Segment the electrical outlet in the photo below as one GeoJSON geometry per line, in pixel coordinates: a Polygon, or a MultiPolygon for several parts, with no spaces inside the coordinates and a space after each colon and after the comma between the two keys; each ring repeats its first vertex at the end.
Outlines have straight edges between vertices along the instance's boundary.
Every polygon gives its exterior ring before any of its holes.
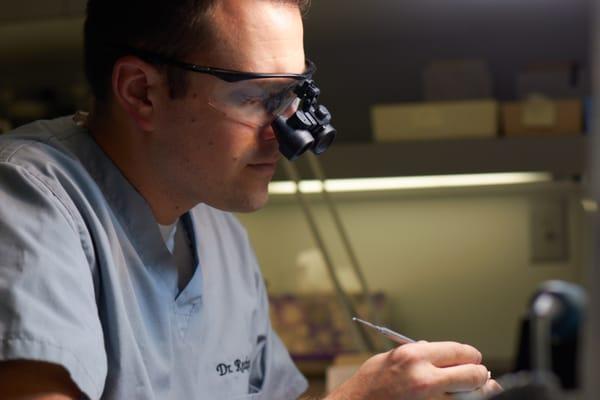
{"type": "Polygon", "coordinates": [[[532,202],[531,215],[531,261],[535,263],[538,262],[547,262],[566,261],[568,257],[567,207],[565,199],[553,199],[551,200],[543,200],[532,202]]]}

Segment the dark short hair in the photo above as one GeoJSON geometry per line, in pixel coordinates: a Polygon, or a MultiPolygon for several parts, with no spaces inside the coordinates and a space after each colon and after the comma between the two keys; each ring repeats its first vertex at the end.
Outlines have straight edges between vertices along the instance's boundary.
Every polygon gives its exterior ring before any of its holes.
{"type": "MultiPolygon", "coordinates": [[[[118,58],[128,54],[126,47],[133,47],[156,53],[174,59],[184,59],[191,51],[210,46],[211,42],[210,20],[207,16],[210,9],[220,0],[87,0],[87,15],[84,28],[84,63],[85,73],[93,95],[101,103],[109,98],[111,77],[114,65],[118,58]]],[[[184,73],[176,68],[164,66],[164,70],[167,75],[171,96],[175,98],[185,95],[187,86],[184,73]]],[[[303,13],[308,7],[310,0],[267,0],[297,4],[303,13]]],[[[246,0],[250,1],[265,1],[263,0],[246,0]]]]}

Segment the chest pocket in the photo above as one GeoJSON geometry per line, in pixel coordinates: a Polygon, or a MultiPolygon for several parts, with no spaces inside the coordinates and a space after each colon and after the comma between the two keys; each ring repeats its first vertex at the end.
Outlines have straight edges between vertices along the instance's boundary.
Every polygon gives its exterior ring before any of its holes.
{"type": "Polygon", "coordinates": [[[266,344],[266,337],[262,335],[258,337],[256,344],[248,356],[240,357],[234,360],[224,361],[217,364],[214,371],[218,375],[218,380],[222,388],[226,388],[232,395],[225,397],[233,400],[242,399],[260,399],[265,378],[266,366],[265,348],[266,344]]]}
{"type": "Polygon", "coordinates": [[[264,335],[260,335],[257,339],[255,353],[252,359],[250,370],[249,383],[250,393],[258,393],[262,390],[265,378],[266,368],[266,338],[264,335]]]}

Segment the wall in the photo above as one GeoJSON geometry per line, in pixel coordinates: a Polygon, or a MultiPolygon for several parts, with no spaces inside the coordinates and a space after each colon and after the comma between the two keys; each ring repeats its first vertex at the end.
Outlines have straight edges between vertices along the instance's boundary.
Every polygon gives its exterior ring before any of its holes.
{"type": "Polygon", "coordinates": [[[9,88],[20,91],[33,91],[48,88],[63,90],[70,85],[83,83],[82,39],[83,19],[74,17],[43,20],[30,20],[0,24],[0,89],[9,88]]]}
{"type": "MultiPolygon", "coordinates": [[[[577,188],[564,191],[503,192],[487,193],[453,191],[449,193],[433,195],[374,194],[360,197],[341,197],[338,206],[371,288],[384,291],[392,301],[392,327],[412,337],[430,340],[456,340],[473,344],[482,350],[486,358],[503,361],[511,360],[515,351],[518,319],[524,312],[531,294],[539,282],[550,279],[564,279],[577,282],[581,281],[581,214],[577,188]],[[569,204],[570,258],[563,262],[535,264],[530,262],[530,213],[537,200],[555,197],[565,197],[569,204]]],[[[295,259],[299,251],[316,246],[298,205],[288,199],[274,198],[271,204],[258,213],[238,216],[248,229],[271,292],[294,291],[296,286],[295,259]]],[[[316,211],[338,268],[348,264],[322,205],[317,202],[316,211]]]]}

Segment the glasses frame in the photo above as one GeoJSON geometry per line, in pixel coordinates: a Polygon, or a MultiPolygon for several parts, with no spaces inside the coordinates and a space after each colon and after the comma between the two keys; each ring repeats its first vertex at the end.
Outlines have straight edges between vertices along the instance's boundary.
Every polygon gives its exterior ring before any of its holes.
{"type": "Polygon", "coordinates": [[[281,73],[263,73],[247,72],[199,65],[178,60],[153,52],[126,46],[118,46],[129,53],[155,65],[171,65],[192,72],[208,74],[227,82],[237,82],[247,80],[278,78],[284,78],[304,81],[311,79],[316,70],[316,65],[310,60],[306,58],[306,70],[303,74],[281,73]]]}

